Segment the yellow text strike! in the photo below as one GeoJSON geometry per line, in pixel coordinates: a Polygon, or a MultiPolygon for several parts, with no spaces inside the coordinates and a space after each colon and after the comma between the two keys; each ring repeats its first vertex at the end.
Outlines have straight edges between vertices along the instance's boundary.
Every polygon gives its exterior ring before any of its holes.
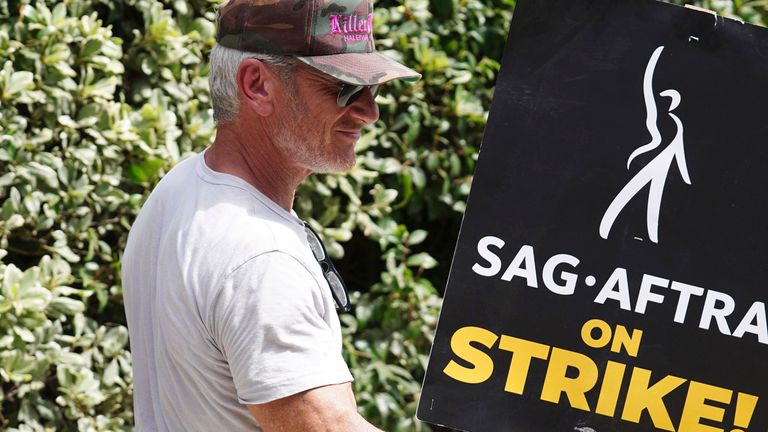
{"type": "MultiPolygon", "coordinates": [[[[574,408],[610,417],[616,417],[628,422],[639,423],[644,411],[656,429],[677,432],[725,432],[725,429],[703,424],[702,419],[710,424],[723,423],[727,409],[735,409],[734,427],[730,432],[744,431],[748,427],[758,400],[757,396],[744,393],[736,393],[732,390],[671,375],[662,376],[650,370],[608,360],[602,367],[585,354],[503,334],[499,335],[480,327],[461,327],[452,334],[450,345],[456,360],[450,360],[443,370],[447,376],[462,383],[478,385],[488,380],[497,366],[507,368],[507,376],[503,391],[523,396],[527,387],[541,388],[540,400],[556,404],[565,403],[574,408]],[[686,392],[685,403],[679,418],[672,419],[664,399],[673,392],[686,392]],[[529,384],[529,370],[533,362],[547,363],[543,383],[529,384]],[[510,364],[496,365],[488,352],[495,348],[512,354],[510,364]],[[623,388],[626,389],[621,412],[616,412],[623,388]]],[[[631,357],[636,357],[642,334],[640,330],[629,331],[621,325],[613,329],[604,321],[593,319],[583,325],[581,335],[584,343],[593,348],[609,347],[614,352],[624,351],[631,357]]]]}

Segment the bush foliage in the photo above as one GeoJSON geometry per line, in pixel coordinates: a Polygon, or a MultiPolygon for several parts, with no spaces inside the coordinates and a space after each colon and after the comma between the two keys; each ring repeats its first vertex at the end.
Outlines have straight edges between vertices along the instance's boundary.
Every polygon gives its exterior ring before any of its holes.
{"type": "MultiPolygon", "coordinates": [[[[132,429],[132,381],[120,281],[120,259],[130,225],[151,188],[175,163],[210,144],[215,132],[208,99],[206,55],[214,43],[214,9],[218,0],[70,0],[65,2],[24,0],[0,2],[0,429],[26,431],[60,430],[103,431],[132,429]]],[[[326,240],[353,292],[354,314],[343,316],[345,354],[353,371],[360,410],[368,419],[388,430],[427,430],[413,416],[440,303],[439,291],[445,279],[490,101],[515,0],[380,0],[376,5],[377,48],[418,69],[425,77],[414,85],[393,83],[380,95],[381,120],[360,140],[358,166],[347,174],[312,176],[297,193],[295,208],[326,240]]],[[[710,0],[702,5],[756,23],[766,23],[765,2],[710,0]]]]}

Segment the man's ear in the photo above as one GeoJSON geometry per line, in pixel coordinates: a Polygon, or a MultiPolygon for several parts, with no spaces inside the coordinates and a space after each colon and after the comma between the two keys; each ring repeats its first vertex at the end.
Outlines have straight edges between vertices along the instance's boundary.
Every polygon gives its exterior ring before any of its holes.
{"type": "Polygon", "coordinates": [[[273,103],[278,86],[276,74],[269,70],[263,62],[257,59],[251,58],[242,61],[238,69],[236,79],[240,94],[241,103],[246,105],[257,114],[263,116],[268,116],[273,112],[274,108],[273,103]]]}

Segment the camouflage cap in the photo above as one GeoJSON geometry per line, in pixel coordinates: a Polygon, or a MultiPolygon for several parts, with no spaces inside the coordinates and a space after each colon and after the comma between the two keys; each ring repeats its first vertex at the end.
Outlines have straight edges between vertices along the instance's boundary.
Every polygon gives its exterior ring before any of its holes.
{"type": "Polygon", "coordinates": [[[416,80],[420,78],[419,73],[375,51],[373,32],[373,8],[371,3],[365,0],[230,0],[219,8],[217,16],[217,42],[222,46],[243,51],[294,56],[305,63],[344,82],[357,85],[375,85],[397,79],[416,80]]]}

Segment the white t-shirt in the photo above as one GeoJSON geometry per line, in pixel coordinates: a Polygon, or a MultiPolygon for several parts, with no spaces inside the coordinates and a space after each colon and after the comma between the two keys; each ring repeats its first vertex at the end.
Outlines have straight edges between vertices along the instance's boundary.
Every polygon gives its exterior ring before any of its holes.
{"type": "Polygon", "coordinates": [[[293,214],[286,211],[241,179],[208,169],[202,153],[181,162],[163,178],[144,205],[130,232],[121,268],[134,374],[134,409],[137,431],[259,431],[258,424],[243,404],[264,403],[319,386],[348,382],[353,379],[342,357],[340,325],[330,290],[308,245],[302,222],[293,214]]]}

